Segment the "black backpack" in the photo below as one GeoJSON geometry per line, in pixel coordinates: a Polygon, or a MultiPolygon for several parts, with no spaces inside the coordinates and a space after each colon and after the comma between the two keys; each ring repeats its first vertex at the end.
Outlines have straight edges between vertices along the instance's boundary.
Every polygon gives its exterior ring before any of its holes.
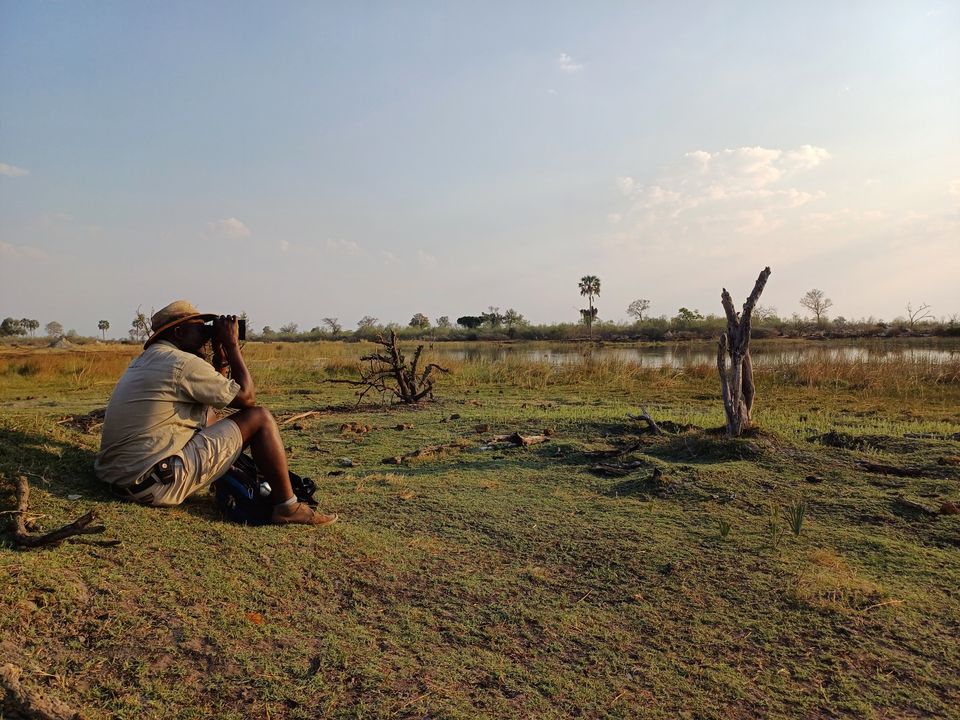
{"type": "MultiPolygon", "coordinates": [[[[217,507],[224,518],[233,522],[250,525],[260,525],[269,524],[274,506],[269,497],[271,491],[252,458],[242,453],[228,471],[214,482],[213,491],[217,507]]],[[[299,476],[291,471],[289,474],[292,488],[298,501],[306,503],[315,508],[319,503],[312,497],[318,488],[312,479],[299,476]]]]}

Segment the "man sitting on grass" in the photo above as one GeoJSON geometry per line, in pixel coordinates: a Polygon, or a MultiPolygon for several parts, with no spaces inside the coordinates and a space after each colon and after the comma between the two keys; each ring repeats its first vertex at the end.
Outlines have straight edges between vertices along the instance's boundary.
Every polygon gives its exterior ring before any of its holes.
{"type": "Polygon", "coordinates": [[[285,452],[273,414],[254,403],[255,387],[240,350],[237,317],[200,313],[190,302],[175,301],[152,316],[152,334],[144,345],[145,352],[132,362],[119,381],[107,405],[100,450],[95,463],[96,474],[123,498],[153,506],[175,506],[224,475],[248,444],[258,468],[272,489],[272,522],[324,525],[336,522],[337,516],[318,513],[306,503],[298,502],[291,486],[285,452]],[[217,422],[213,408],[234,407],[239,411],[217,422]],[[213,366],[203,359],[201,350],[212,340],[213,366]],[[233,380],[219,373],[229,367],[233,380]]]}

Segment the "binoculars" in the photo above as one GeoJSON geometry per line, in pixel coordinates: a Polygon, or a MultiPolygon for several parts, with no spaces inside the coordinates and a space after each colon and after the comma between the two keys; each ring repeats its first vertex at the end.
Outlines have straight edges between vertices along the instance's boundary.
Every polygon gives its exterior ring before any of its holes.
{"type": "MultiPolygon", "coordinates": [[[[237,320],[238,326],[238,337],[240,341],[246,341],[246,319],[241,318],[237,320]]],[[[212,323],[206,323],[204,326],[204,331],[207,335],[208,339],[213,337],[213,327],[212,323]]]]}

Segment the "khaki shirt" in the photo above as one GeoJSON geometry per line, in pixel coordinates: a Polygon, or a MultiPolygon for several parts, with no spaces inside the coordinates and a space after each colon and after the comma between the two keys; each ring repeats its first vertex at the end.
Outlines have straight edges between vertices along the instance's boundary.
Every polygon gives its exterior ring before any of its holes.
{"type": "Polygon", "coordinates": [[[164,341],[157,341],[130,364],[114,390],[106,410],[100,450],[95,462],[95,471],[99,480],[127,485],[137,481],[160,460],[178,454],[195,433],[206,425],[207,405],[218,409],[227,406],[241,390],[239,384],[220,375],[209,363],[164,341]]]}

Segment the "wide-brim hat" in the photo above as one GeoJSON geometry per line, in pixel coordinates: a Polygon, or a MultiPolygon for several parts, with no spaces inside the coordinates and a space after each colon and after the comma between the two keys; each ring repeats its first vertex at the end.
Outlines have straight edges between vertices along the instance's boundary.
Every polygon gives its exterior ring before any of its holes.
{"type": "Polygon", "coordinates": [[[205,322],[211,321],[219,316],[214,313],[200,313],[193,304],[185,300],[176,300],[155,313],[151,319],[151,328],[152,334],[143,345],[145,349],[157,340],[159,335],[165,331],[182,323],[190,320],[199,319],[205,322]]]}

